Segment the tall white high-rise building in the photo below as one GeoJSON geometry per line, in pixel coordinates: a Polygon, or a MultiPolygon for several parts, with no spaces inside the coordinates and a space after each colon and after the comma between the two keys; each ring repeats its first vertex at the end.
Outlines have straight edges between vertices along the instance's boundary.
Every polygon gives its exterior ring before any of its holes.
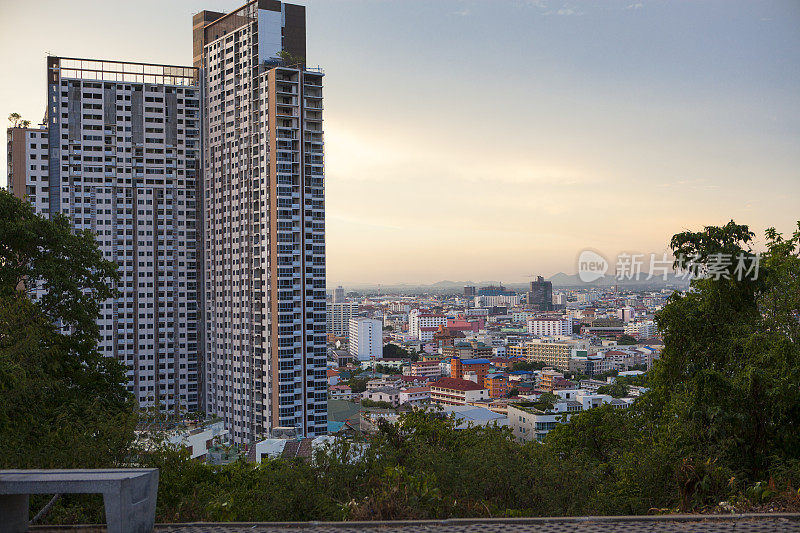
{"type": "Polygon", "coordinates": [[[346,301],[344,288],[341,286],[337,286],[334,290],[332,298],[332,303],[343,303],[346,301]]]}
{"type": "Polygon", "coordinates": [[[344,302],[340,303],[328,303],[326,317],[326,332],[335,336],[347,336],[349,332],[349,327],[350,319],[358,316],[358,303],[354,302],[344,302]]]}
{"type": "Polygon", "coordinates": [[[294,427],[307,437],[327,433],[325,239],[322,103],[322,71],[305,66],[305,7],[268,0],[252,0],[228,14],[204,11],[193,17],[194,67],[50,57],[48,61],[47,117],[41,128],[9,128],[9,186],[19,197],[27,197],[41,214],[65,213],[78,229],[93,230],[105,257],[120,265],[120,297],[103,303],[100,350],[126,364],[131,390],[142,405],[156,404],[173,412],[202,411],[220,416],[236,442],[249,442],[265,436],[275,427],[294,427]]]}
{"type": "Polygon", "coordinates": [[[206,411],[222,417],[236,442],[249,442],[268,434],[273,427],[296,427],[302,435],[313,436],[327,433],[325,239],[322,107],[322,71],[305,67],[305,7],[270,0],[254,0],[227,14],[205,11],[194,16],[194,65],[199,69],[203,103],[203,160],[204,266],[203,346],[206,360],[206,411]]]}
{"type": "Polygon", "coordinates": [[[355,358],[361,361],[368,360],[372,358],[379,358],[382,356],[383,340],[382,333],[383,329],[381,320],[362,317],[360,318],[352,318],[349,323],[349,334],[348,343],[349,353],[355,358]]]}
{"type": "Polygon", "coordinates": [[[127,368],[128,387],[142,407],[158,404],[162,410],[176,413],[202,410],[197,338],[197,189],[200,149],[200,95],[195,68],[186,67],[72,58],[47,57],[47,106],[45,122],[40,128],[10,128],[8,132],[9,188],[19,197],[28,199],[39,214],[52,217],[60,212],[70,218],[75,229],[93,231],[105,259],[115,261],[119,267],[118,297],[103,302],[98,322],[100,333],[99,350],[108,357],[115,357],[127,368]]]}

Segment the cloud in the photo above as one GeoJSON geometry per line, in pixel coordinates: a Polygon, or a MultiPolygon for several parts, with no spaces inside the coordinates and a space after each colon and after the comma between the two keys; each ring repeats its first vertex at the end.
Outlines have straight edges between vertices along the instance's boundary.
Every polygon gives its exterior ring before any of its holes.
{"type": "Polygon", "coordinates": [[[463,9],[456,11],[452,12],[452,14],[458,16],[463,17],[467,17],[471,15],[471,11],[468,7],[464,7],[463,9]]]}
{"type": "MultiPolygon", "coordinates": [[[[580,16],[584,15],[584,12],[574,8],[564,3],[561,7],[556,10],[548,10],[542,13],[547,16],[580,16]]],[[[545,8],[546,6],[542,3],[539,7],[545,8]]]]}
{"type": "Polygon", "coordinates": [[[528,0],[527,3],[531,6],[543,9],[547,7],[545,1],[543,0],[528,0]]]}
{"type": "Polygon", "coordinates": [[[626,10],[637,9],[641,9],[644,7],[643,4],[644,3],[638,2],[637,3],[631,4],[625,7],[626,10]]]}

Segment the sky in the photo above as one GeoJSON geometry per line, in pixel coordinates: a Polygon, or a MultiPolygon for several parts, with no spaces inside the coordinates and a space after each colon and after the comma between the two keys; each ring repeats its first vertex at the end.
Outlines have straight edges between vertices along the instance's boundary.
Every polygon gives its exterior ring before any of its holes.
{"type": "MultiPolygon", "coordinates": [[[[673,233],[734,221],[749,225],[763,244],[763,231],[770,226],[789,234],[800,219],[800,3],[796,0],[585,0],[296,0],[307,7],[307,63],[324,68],[328,285],[370,283],[430,283],[442,280],[497,280],[510,283],[524,281],[532,274],[575,273],[577,256],[585,249],[599,251],[613,264],[618,253],[664,253],[673,233]]],[[[44,111],[46,54],[173,64],[191,64],[191,15],[204,9],[230,11],[243,3],[238,0],[72,0],[0,1],[0,73],[0,113],[18,112],[38,124],[44,111]]]]}

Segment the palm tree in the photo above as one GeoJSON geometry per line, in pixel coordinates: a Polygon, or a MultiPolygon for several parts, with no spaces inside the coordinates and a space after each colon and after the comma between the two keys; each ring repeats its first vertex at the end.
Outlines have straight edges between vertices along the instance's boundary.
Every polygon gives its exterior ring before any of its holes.
{"type": "Polygon", "coordinates": [[[19,113],[13,112],[8,117],[9,122],[13,125],[10,127],[17,127],[26,128],[30,126],[30,120],[23,120],[19,113]]]}

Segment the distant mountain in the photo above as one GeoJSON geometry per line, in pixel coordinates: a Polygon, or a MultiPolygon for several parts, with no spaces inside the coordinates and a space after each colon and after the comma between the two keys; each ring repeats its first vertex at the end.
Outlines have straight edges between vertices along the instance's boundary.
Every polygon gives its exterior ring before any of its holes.
{"type": "MultiPolygon", "coordinates": [[[[415,294],[428,292],[433,293],[461,293],[464,286],[474,286],[478,288],[490,285],[503,285],[508,288],[520,292],[527,290],[529,282],[504,283],[496,280],[475,282],[471,281],[461,281],[444,280],[429,284],[398,283],[376,284],[372,283],[354,284],[343,284],[346,290],[353,290],[367,294],[390,293],[415,294]]],[[[623,287],[648,288],[664,288],[668,287],[687,288],[689,282],[671,275],[664,281],[660,276],[647,281],[647,273],[643,272],[638,281],[634,280],[618,281],[614,275],[607,275],[591,283],[582,282],[577,274],[570,275],[560,272],[546,279],[552,282],[554,287],[565,288],[608,287],[618,285],[623,287]]],[[[334,284],[330,284],[331,290],[334,284]]]]}
{"type": "Polygon", "coordinates": [[[665,281],[660,275],[648,280],[648,272],[641,272],[638,280],[619,280],[612,274],[608,274],[598,280],[588,283],[582,281],[577,274],[570,275],[560,272],[547,279],[552,282],[554,287],[585,287],[589,286],[600,287],[609,287],[613,285],[617,285],[625,287],[688,287],[688,281],[670,274],[665,281]]]}
{"type": "Polygon", "coordinates": [[[555,286],[561,286],[570,285],[580,281],[576,275],[568,275],[562,272],[560,272],[546,279],[551,282],[555,286]]]}

